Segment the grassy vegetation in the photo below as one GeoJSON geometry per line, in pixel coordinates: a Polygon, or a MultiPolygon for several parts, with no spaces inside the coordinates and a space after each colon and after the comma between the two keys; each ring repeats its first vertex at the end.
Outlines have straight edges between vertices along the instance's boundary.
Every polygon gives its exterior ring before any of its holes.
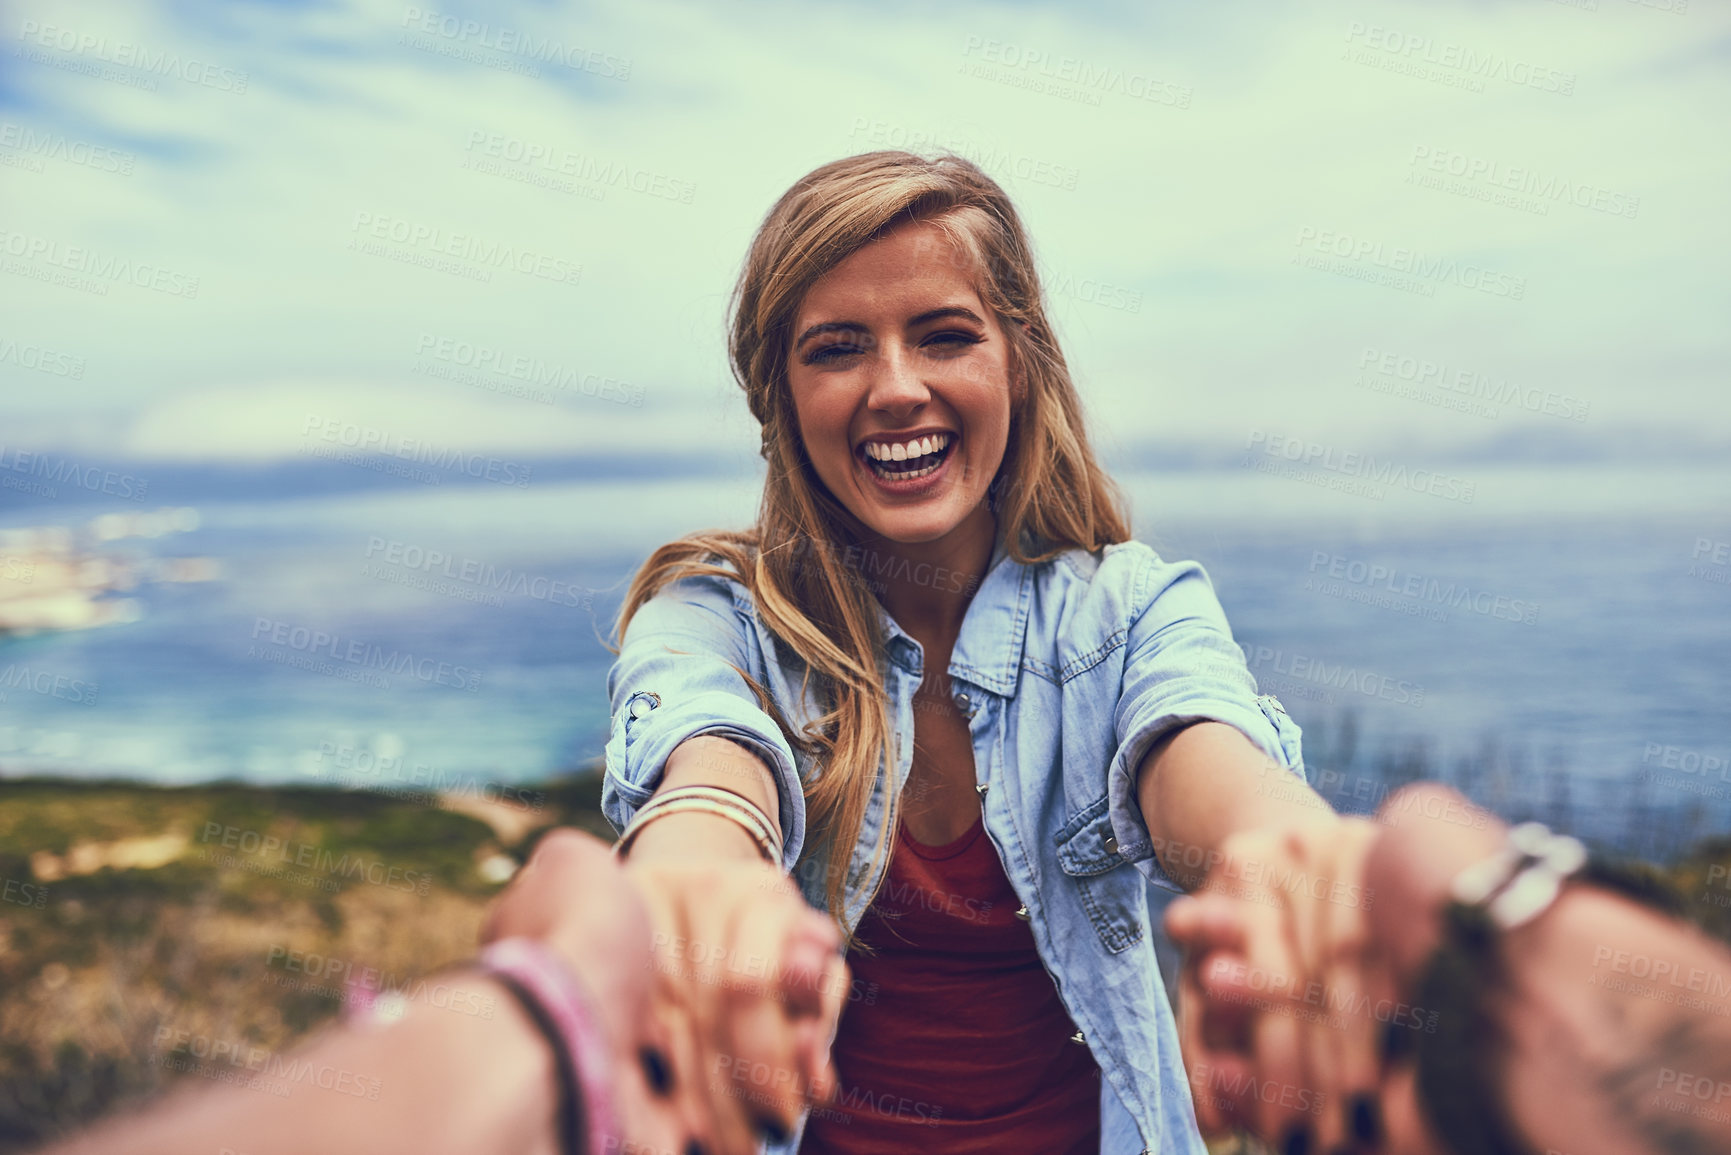
{"type": "MultiPolygon", "coordinates": [[[[161,790],[132,783],[0,779],[0,1034],[0,1150],[24,1150],[191,1074],[164,1069],[163,1061],[188,1059],[188,1036],[280,1052],[340,1010],[341,967],[376,968],[396,987],[473,953],[486,904],[502,883],[483,868],[503,853],[525,854],[539,830],[508,846],[486,821],[430,805],[426,799],[324,789],[273,789],[234,785],[161,790]],[[87,865],[138,840],[185,840],[170,861],[148,868],[104,868],[54,878],[70,857],[87,865]],[[291,968],[289,951],[338,961],[327,976],[291,968]]],[[[598,811],[599,778],[591,771],[547,786],[538,819],[609,833],[598,811]]]]}

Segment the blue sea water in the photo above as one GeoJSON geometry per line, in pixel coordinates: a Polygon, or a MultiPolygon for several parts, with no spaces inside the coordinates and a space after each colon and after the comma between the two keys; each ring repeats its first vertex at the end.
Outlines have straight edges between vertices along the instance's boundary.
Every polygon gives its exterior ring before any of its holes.
{"type": "MultiPolygon", "coordinates": [[[[696,527],[745,525],[755,508],[759,481],[746,469],[731,476],[574,479],[529,487],[400,485],[341,490],[190,472],[155,493],[200,511],[197,530],[145,543],[113,542],[104,552],[218,558],[223,576],[211,583],[146,585],[130,592],[144,611],[137,622],[0,641],[0,773],[130,777],[169,784],[231,777],[258,782],[346,782],[390,787],[536,781],[594,758],[606,739],[606,639],[627,580],[654,546],[696,527]],[[83,702],[31,685],[94,686],[83,702]]],[[[1312,769],[1325,794],[1348,810],[1375,806],[1390,759],[1460,779],[1501,810],[1563,813],[1575,829],[1655,854],[1699,833],[1731,829],[1731,584],[1700,543],[1731,541],[1731,485],[1718,470],[1560,469],[1486,472],[1472,506],[1407,493],[1373,501],[1231,469],[1121,475],[1142,541],[1206,565],[1255,674],[1305,727],[1312,769]]],[[[108,507],[19,501],[0,509],[0,527],[82,523],[108,507]]]]}

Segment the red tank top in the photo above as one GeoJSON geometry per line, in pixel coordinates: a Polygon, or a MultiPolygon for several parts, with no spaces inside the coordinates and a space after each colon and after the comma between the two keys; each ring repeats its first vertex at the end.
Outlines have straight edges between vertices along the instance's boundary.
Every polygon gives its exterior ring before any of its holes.
{"type": "Polygon", "coordinates": [[[859,925],[857,936],[876,950],[849,954],[857,996],[844,1011],[832,1053],[839,1087],[835,1100],[811,1111],[800,1147],[802,1155],[905,1155],[910,1152],[962,1155],[1096,1155],[1099,1148],[1100,1075],[1088,1047],[1071,1041],[1075,1028],[1038,956],[1030,926],[1015,915],[1020,904],[978,819],[964,836],[942,847],[923,846],[899,829],[884,884],[859,925]]]}

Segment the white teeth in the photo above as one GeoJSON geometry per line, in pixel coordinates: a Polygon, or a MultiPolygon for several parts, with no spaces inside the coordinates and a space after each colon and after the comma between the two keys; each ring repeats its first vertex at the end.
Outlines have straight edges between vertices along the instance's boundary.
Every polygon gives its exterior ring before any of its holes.
{"type": "Polygon", "coordinates": [[[929,475],[941,467],[941,463],[935,463],[915,470],[892,472],[885,470],[878,470],[878,476],[891,480],[900,481],[914,480],[929,475]]]}
{"type": "Polygon", "coordinates": [[[903,461],[939,452],[948,446],[954,438],[947,432],[923,437],[909,442],[888,444],[882,442],[866,441],[863,446],[864,453],[869,459],[881,461],[903,461]]]}

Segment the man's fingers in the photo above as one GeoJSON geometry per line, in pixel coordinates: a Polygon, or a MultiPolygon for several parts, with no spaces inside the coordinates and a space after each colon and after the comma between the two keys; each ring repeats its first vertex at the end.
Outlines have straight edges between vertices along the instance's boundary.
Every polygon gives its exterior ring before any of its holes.
{"type": "MultiPolygon", "coordinates": [[[[1244,929],[1245,955],[1214,965],[1204,977],[1210,997],[1222,1003],[1237,1003],[1249,1016],[1249,1059],[1261,1081],[1253,1102],[1246,1105],[1252,1116],[1256,1133],[1271,1138],[1283,1149],[1293,1132],[1309,1132],[1310,1150],[1325,1150],[1313,1142],[1319,1120],[1311,1111],[1321,1088],[1312,1071],[1311,1047],[1319,1009],[1311,1005],[1312,989],[1305,972],[1289,909],[1267,886],[1243,880],[1234,885],[1244,929]]],[[[1269,862],[1279,848],[1265,845],[1257,851],[1269,862]]]]}
{"type": "MultiPolygon", "coordinates": [[[[1182,1059],[1186,1070],[1193,1073],[1210,1068],[1215,1058],[1205,1040],[1206,1031],[1205,1020],[1211,1006],[1203,993],[1199,972],[1200,960],[1192,958],[1186,960],[1181,972],[1179,982],[1178,1032],[1182,1059]]],[[[1198,1128],[1206,1136],[1222,1134],[1230,1124],[1229,1114],[1223,1107],[1219,1097],[1192,1093],[1198,1128]]]]}
{"type": "MultiPolygon", "coordinates": [[[[1324,1152],[1380,1138],[1375,1110],[1353,1108],[1366,1103],[1377,1082],[1375,1001],[1365,995],[1367,935],[1362,884],[1364,853],[1375,839],[1375,827],[1366,821],[1343,820],[1336,828],[1304,827],[1234,836],[1224,848],[1227,868],[1209,879],[1203,894],[1176,911],[1173,933],[1189,945],[1239,943],[1207,955],[1193,973],[1208,1010],[1198,1016],[1200,1035],[1191,1045],[1198,1052],[1240,1056],[1255,1074],[1256,1102],[1242,1105],[1254,1113],[1255,1130],[1281,1150],[1289,1144],[1324,1152]]],[[[1214,1071],[1232,1070],[1226,1058],[1216,1058],[1214,1071]]]]}
{"type": "Polygon", "coordinates": [[[1318,1122],[1317,1137],[1325,1150],[1353,1141],[1354,1123],[1347,1105],[1358,1096],[1373,1092],[1377,1078],[1374,1056],[1376,1021],[1364,989],[1367,928],[1363,907],[1363,862],[1377,831],[1368,821],[1343,819],[1337,836],[1325,843],[1306,844],[1300,852],[1309,871],[1309,885],[1289,895],[1303,969],[1313,980],[1327,1015],[1310,1034],[1310,1072],[1318,1087],[1327,1089],[1332,1105],[1318,1122]]]}
{"type": "Polygon", "coordinates": [[[818,1022],[825,1009],[823,985],[829,973],[837,936],[815,921],[803,901],[793,894],[765,894],[753,886],[754,894],[734,904],[727,928],[728,966],[715,977],[723,984],[720,1036],[747,1073],[742,1106],[745,1116],[768,1134],[790,1133],[801,1111],[815,1094],[809,1076],[814,1065],[809,1038],[797,1030],[803,1022],[818,1022]]]}
{"type": "Polygon", "coordinates": [[[1202,892],[1177,898],[1168,906],[1165,918],[1166,931],[1175,943],[1188,950],[1203,952],[1214,950],[1242,951],[1247,930],[1241,904],[1225,895],[1202,892]]]}
{"type": "Polygon", "coordinates": [[[1331,936],[1336,948],[1331,952],[1324,987],[1351,996],[1353,1012],[1343,1016],[1345,1020],[1334,1033],[1335,1053],[1333,1071],[1339,1091],[1335,1108],[1346,1142],[1374,1144],[1381,1136],[1362,1110],[1355,1112],[1352,1104],[1364,1098],[1374,1098],[1381,1071],[1377,1051],[1380,1024],[1374,1009],[1379,1003],[1369,989],[1370,960],[1364,911],[1356,904],[1340,904],[1331,911],[1331,936]]]}
{"type": "Polygon", "coordinates": [[[839,944],[833,932],[826,934],[809,926],[802,920],[795,924],[783,947],[783,961],[780,971],[779,997],[790,1013],[797,1017],[821,1017],[825,1012],[825,986],[832,976],[832,963],[839,958],[837,948],[839,944]]]}
{"type": "Polygon", "coordinates": [[[1236,1129],[1252,1129],[1256,1124],[1255,1107],[1260,1083],[1254,1066],[1245,1054],[1215,1051],[1188,1068],[1190,1085],[1199,1123],[1205,1111],[1220,1121],[1214,1129],[1215,1133],[1236,1129]]]}
{"type": "Polygon", "coordinates": [[[1337,933],[1352,935],[1356,931],[1350,919],[1337,918],[1344,909],[1328,900],[1335,880],[1330,876],[1337,860],[1309,853],[1314,849],[1295,837],[1289,849],[1305,884],[1283,892],[1291,947],[1300,980],[1296,993],[1302,1003],[1293,1010],[1303,1021],[1304,1084],[1326,1098],[1329,1107],[1310,1120],[1316,1147],[1325,1152],[1339,1149],[1345,1136],[1344,1121],[1338,1109],[1343,1083],[1343,1054],[1345,1036],[1359,1010],[1351,975],[1332,965],[1336,956],[1351,946],[1335,937],[1337,933]]]}
{"type": "MultiPolygon", "coordinates": [[[[1305,1061],[1304,1029],[1289,1007],[1271,1003],[1269,1008],[1255,1020],[1252,1026],[1254,1063],[1266,1087],[1271,1085],[1276,1093],[1256,1095],[1253,1107],[1256,1133],[1275,1139],[1282,1149],[1288,1149],[1288,1137],[1296,1131],[1309,1130],[1314,1134],[1315,1118],[1299,1109],[1298,1091],[1311,1089],[1316,1085],[1309,1076],[1305,1061]]],[[[1324,1150],[1312,1140],[1304,1149],[1312,1151],[1324,1150]]]]}
{"type": "MultiPolygon", "coordinates": [[[[1212,1052],[1233,1052],[1249,1054],[1253,1041],[1251,1029],[1256,1013],[1247,998],[1239,997],[1238,988],[1234,985],[1232,997],[1208,997],[1203,1000],[1200,1016],[1203,1044],[1212,1052]]],[[[1229,973],[1246,967],[1246,961],[1240,956],[1217,953],[1202,961],[1203,974],[1229,973]]],[[[1213,983],[1204,989],[1216,989],[1213,983]]]]}
{"type": "Polygon", "coordinates": [[[730,1127],[717,1107],[718,1088],[724,1088],[725,1069],[719,1064],[712,1048],[707,1046],[688,1008],[664,992],[655,999],[653,1012],[658,1034],[664,1041],[664,1055],[672,1069],[674,1089],[672,1110],[683,1132],[716,1152],[744,1150],[745,1133],[736,1120],[730,1127]]]}
{"type": "Polygon", "coordinates": [[[702,1084],[703,1060],[696,1047],[688,1023],[677,1027],[671,1020],[680,1013],[666,1007],[651,1012],[644,1024],[643,1039],[652,1042],[664,1070],[653,1084],[639,1063],[621,1062],[615,1078],[615,1108],[624,1133],[619,1136],[622,1146],[635,1143],[642,1150],[675,1152],[684,1150],[694,1138],[706,1148],[719,1150],[708,1091],[702,1084]]]}
{"type": "Polygon", "coordinates": [[[753,1126],[790,1130],[811,1091],[805,1072],[810,1063],[802,1047],[801,1035],[780,1006],[774,1000],[737,994],[729,999],[726,1011],[727,1026],[720,1035],[734,1062],[734,1086],[738,1108],[753,1126]]]}
{"type": "Polygon", "coordinates": [[[814,1103],[827,1101],[836,1093],[838,1082],[831,1061],[831,1049],[839,1027],[839,1020],[851,991],[851,973],[840,955],[832,955],[820,989],[822,1000],[816,1021],[802,1023],[802,1056],[814,1103]]]}

